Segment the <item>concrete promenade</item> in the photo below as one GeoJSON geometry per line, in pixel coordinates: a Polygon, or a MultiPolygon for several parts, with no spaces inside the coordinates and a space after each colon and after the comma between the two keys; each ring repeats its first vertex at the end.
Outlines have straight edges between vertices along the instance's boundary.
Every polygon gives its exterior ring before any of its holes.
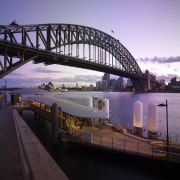
{"type": "MultiPolygon", "coordinates": [[[[167,159],[167,154],[165,151],[158,147],[157,140],[152,140],[136,136],[122,129],[123,132],[119,132],[116,128],[117,127],[106,125],[101,126],[103,127],[97,128],[90,127],[84,126],[81,130],[75,127],[72,131],[72,133],[74,137],[80,137],[82,143],[84,142],[93,145],[97,145],[102,147],[111,149],[117,151],[118,151],[135,154],[136,155],[151,157],[161,159],[167,159]]],[[[72,139],[72,141],[76,141],[76,139],[72,139]]],[[[164,143],[162,142],[158,141],[160,142],[158,143],[164,143]]]]}
{"type": "Polygon", "coordinates": [[[15,179],[19,180],[24,179],[23,174],[23,170],[21,165],[20,154],[16,132],[16,130],[13,118],[13,113],[12,109],[2,109],[4,110],[0,110],[0,179],[3,180],[10,180],[15,179]]]}
{"type": "Polygon", "coordinates": [[[48,179],[54,180],[58,179],[62,179],[67,180],[68,178],[57,164],[48,153],[34,134],[21,117],[17,111],[10,108],[0,110],[0,180],[12,180],[12,179],[16,180],[26,179],[30,180],[48,179]]]}

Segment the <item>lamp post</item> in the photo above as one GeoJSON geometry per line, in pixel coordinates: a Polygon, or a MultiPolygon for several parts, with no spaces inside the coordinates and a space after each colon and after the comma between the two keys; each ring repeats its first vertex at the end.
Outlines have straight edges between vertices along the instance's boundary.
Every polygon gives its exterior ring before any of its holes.
{"type": "Polygon", "coordinates": [[[167,156],[169,156],[169,138],[168,125],[168,103],[166,98],[166,104],[161,103],[163,104],[159,104],[156,106],[165,107],[166,107],[166,127],[167,129],[166,128],[167,133],[166,138],[167,147],[166,148],[167,152],[167,156]]]}
{"type": "Polygon", "coordinates": [[[5,106],[7,102],[7,100],[6,102],[7,97],[6,93],[7,95],[7,83],[5,79],[5,84],[4,88],[5,94],[5,106]]]}

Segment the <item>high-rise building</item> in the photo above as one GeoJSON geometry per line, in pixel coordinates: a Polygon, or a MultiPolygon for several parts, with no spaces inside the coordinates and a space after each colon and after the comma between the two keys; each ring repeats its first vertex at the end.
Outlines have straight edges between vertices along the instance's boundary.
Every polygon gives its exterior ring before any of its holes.
{"type": "Polygon", "coordinates": [[[127,79],[127,87],[133,86],[131,79],[127,79]]]}
{"type": "Polygon", "coordinates": [[[165,88],[165,80],[164,79],[160,79],[159,81],[160,85],[160,88],[163,89],[165,88]]]}
{"type": "Polygon", "coordinates": [[[117,80],[117,89],[119,90],[123,90],[124,89],[123,78],[124,77],[119,77],[117,80]]]}
{"type": "Polygon", "coordinates": [[[89,91],[93,91],[94,89],[93,85],[91,84],[89,87],[89,91]]]}
{"type": "Polygon", "coordinates": [[[118,89],[117,88],[117,83],[116,79],[110,79],[109,89],[112,90],[118,89]]]}
{"type": "Polygon", "coordinates": [[[104,76],[102,78],[102,90],[109,90],[110,80],[110,74],[106,73],[104,73],[104,76]]]}
{"type": "Polygon", "coordinates": [[[151,90],[150,77],[150,75],[149,70],[146,70],[145,73],[145,75],[147,79],[146,87],[144,88],[148,91],[151,90]]]}
{"type": "Polygon", "coordinates": [[[176,77],[175,77],[170,80],[171,86],[176,86],[177,84],[176,77]]]}
{"type": "Polygon", "coordinates": [[[102,90],[102,83],[103,82],[99,81],[97,82],[96,83],[96,89],[97,91],[102,90]]]}
{"type": "Polygon", "coordinates": [[[151,90],[156,88],[157,83],[156,78],[156,76],[152,74],[150,74],[150,82],[151,90]]]}

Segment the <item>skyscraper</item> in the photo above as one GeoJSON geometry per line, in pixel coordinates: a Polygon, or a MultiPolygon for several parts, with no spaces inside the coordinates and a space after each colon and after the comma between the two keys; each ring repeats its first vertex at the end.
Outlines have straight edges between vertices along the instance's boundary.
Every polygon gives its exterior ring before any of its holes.
{"type": "Polygon", "coordinates": [[[109,90],[110,76],[110,74],[106,73],[104,73],[104,76],[102,78],[102,90],[109,90]]]}
{"type": "Polygon", "coordinates": [[[150,77],[150,75],[149,70],[146,70],[145,73],[146,79],[147,77],[146,88],[144,88],[148,91],[151,90],[150,77]]]}

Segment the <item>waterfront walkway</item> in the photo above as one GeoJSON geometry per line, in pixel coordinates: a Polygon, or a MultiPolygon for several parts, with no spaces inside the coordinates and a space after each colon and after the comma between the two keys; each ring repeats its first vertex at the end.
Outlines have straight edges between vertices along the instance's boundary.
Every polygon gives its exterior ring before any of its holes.
{"type": "Polygon", "coordinates": [[[2,109],[4,110],[0,110],[0,179],[3,180],[8,180],[15,179],[19,180],[24,179],[23,177],[23,173],[21,165],[20,154],[16,132],[15,126],[13,118],[13,114],[12,109],[2,109]]]}
{"type": "Polygon", "coordinates": [[[149,157],[157,159],[167,160],[170,161],[180,162],[180,155],[179,153],[175,153],[169,152],[168,156],[167,157],[166,146],[166,142],[156,140],[152,140],[145,138],[137,136],[127,132],[127,130],[121,129],[121,131],[119,131],[120,129],[114,126],[104,125],[102,125],[102,126],[98,128],[85,126],[81,129],[74,127],[72,128],[70,133],[73,135],[73,139],[69,141],[84,143],[116,151],[133,154],[139,156],[149,157]]]}
{"type": "Polygon", "coordinates": [[[27,125],[17,111],[10,108],[0,110],[0,180],[12,180],[12,179],[16,180],[26,179],[31,180],[31,179],[35,180],[44,179],[52,179],[50,180],[62,179],[66,180],[68,179],[64,173],[56,163],[45,149],[40,142],[27,125]]]}

